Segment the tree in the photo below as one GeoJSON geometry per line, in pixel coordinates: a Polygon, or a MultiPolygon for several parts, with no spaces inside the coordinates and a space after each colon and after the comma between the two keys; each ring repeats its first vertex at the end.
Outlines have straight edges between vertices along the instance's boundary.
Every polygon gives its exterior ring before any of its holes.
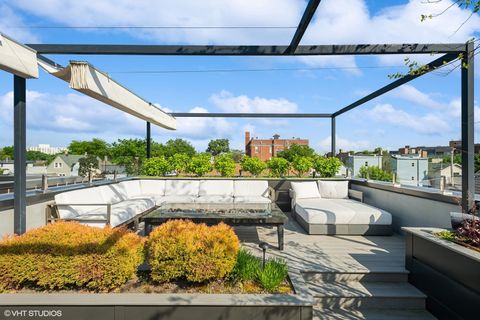
{"type": "Polygon", "coordinates": [[[190,157],[195,155],[196,154],[196,150],[195,149],[191,144],[191,143],[183,139],[169,139],[164,146],[164,156],[167,158],[171,157],[177,153],[186,154],[190,157]]]}
{"type": "Polygon", "coordinates": [[[45,161],[48,163],[49,163],[57,156],[48,154],[38,151],[33,151],[31,150],[26,152],[26,159],[29,161],[36,161],[38,160],[45,161]]]}
{"type": "Polygon", "coordinates": [[[392,173],[381,169],[377,166],[362,166],[359,170],[359,176],[362,178],[380,181],[392,181],[393,177],[392,173]]]}
{"type": "Polygon", "coordinates": [[[333,157],[316,157],[313,163],[313,167],[318,174],[322,177],[334,177],[342,165],[342,163],[339,158],[333,157]]]}
{"type": "Polygon", "coordinates": [[[208,173],[212,171],[213,168],[211,162],[211,155],[207,153],[196,154],[193,158],[192,156],[190,163],[188,165],[188,172],[189,172],[196,175],[197,176],[203,176],[208,173]]]}
{"type": "Polygon", "coordinates": [[[310,157],[302,156],[296,156],[291,163],[293,168],[297,173],[297,176],[300,177],[304,175],[306,173],[311,169],[313,165],[313,161],[310,157]]]}
{"type": "Polygon", "coordinates": [[[6,146],[1,149],[0,152],[0,160],[13,159],[14,159],[14,147],[12,146],[6,146]]]}
{"type": "Polygon", "coordinates": [[[146,156],[145,139],[120,139],[116,142],[112,143],[111,150],[111,158],[113,163],[120,165],[125,166],[127,174],[132,175],[140,173],[141,165],[146,156]]]}
{"type": "Polygon", "coordinates": [[[86,154],[98,156],[99,158],[103,158],[110,155],[109,149],[110,147],[108,143],[103,140],[94,137],[91,141],[86,141],[74,140],[69,144],[68,149],[71,154],[82,155],[86,154]]]}
{"type": "Polygon", "coordinates": [[[95,170],[96,169],[98,169],[98,158],[94,155],[88,155],[79,159],[79,170],[78,172],[80,176],[85,177],[90,177],[95,170]]]}
{"type": "Polygon", "coordinates": [[[267,166],[270,170],[270,174],[275,177],[283,177],[287,175],[290,165],[287,159],[280,157],[272,157],[271,159],[267,161],[267,166]]]}
{"type": "Polygon", "coordinates": [[[142,166],[142,170],[145,175],[150,176],[164,176],[168,173],[172,171],[172,166],[170,162],[162,156],[163,157],[155,157],[147,159],[144,160],[142,166]]]}
{"type": "Polygon", "coordinates": [[[229,177],[234,175],[235,173],[235,169],[236,165],[234,160],[233,159],[231,154],[226,153],[218,155],[215,159],[214,164],[214,168],[224,177],[229,177]]]}
{"type": "Polygon", "coordinates": [[[234,161],[237,163],[240,163],[245,154],[245,152],[241,150],[233,149],[230,152],[234,161]]]}
{"type": "Polygon", "coordinates": [[[187,170],[189,162],[191,157],[189,155],[181,153],[178,153],[169,158],[169,160],[171,163],[173,171],[174,170],[179,174],[185,173],[187,170]]]}
{"type": "Polygon", "coordinates": [[[254,176],[259,176],[267,167],[266,163],[255,157],[252,157],[246,156],[242,159],[241,163],[241,167],[242,171],[246,171],[250,173],[254,176]]]}
{"type": "Polygon", "coordinates": [[[229,144],[229,140],[227,139],[214,139],[209,142],[206,152],[210,153],[214,156],[216,156],[222,153],[227,153],[230,151],[229,144]]]}
{"type": "Polygon", "coordinates": [[[298,156],[302,157],[306,157],[313,158],[315,154],[315,151],[307,145],[292,144],[289,148],[278,152],[276,156],[287,159],[289,162],[293,162],[294,158],[298,156]]]}

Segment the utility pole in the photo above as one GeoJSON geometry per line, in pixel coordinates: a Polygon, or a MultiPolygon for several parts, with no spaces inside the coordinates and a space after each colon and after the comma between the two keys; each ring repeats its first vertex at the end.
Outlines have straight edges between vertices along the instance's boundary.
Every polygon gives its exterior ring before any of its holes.
{"type": "Polygon", "coordinates": [[[454,174],[453,170],[454,160],[454,153],[455,149],[453,146],[451,149],[451,157],[450,172],[451,182],[451,186],[454,187],[454,174]]]}

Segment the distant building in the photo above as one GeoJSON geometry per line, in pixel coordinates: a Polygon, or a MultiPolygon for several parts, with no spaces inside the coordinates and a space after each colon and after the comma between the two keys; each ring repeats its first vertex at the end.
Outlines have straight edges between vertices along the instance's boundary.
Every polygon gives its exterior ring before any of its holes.
{"type": "Polygon", "coordinates": [[[412,185],[417,186],[425,184],[431,185],[428,177],[428,157],[421,157],[418,155],[393,155],[392,158],[392,171],[396,176],[396,181],[402,184],[407,185],[412,185]]]}
{"type": "Polygon", "coordinates": [[[407,145],[406,147],[400,148],[396,151],[390,152],[391,155],[418,155],[418,156],[431,158],[442,157],[442,158],[450,155],[453,149],[449,146],[437,146],[431,147],[423,146],[411,147],[407,145]]]}
{"type": "Polygon", "coordinates": [[[382,156],[378,155],[364,155],[359,154],[355,155],[349,155],[345,161],[345,166],[349,169],[349,174],[353,177],[358,177],[360,168],[364,166],[366,167],[370,166],[374,166],[378,167],[382,170],[382,156]]]}
{"type": "MultiPolygon", "coordinates": [[[[461,140],[451,140],[449,143],[450,148],[454,148],[456,153],[460,153],[460,150],[462,146],[461,140]]],[[[474,145],[474,153],[480,153],[480,144],[476,143],[474,145]]]]}
{"type": "Polygon", "coordinates": [[[51,155],[62,153],[68,150],[67,148],[63,147],[53,147],[48,144],[40,144],[37,146],[33,146],[27,147],[26,151],[38,151],[47,154],[53,154],[51,155]]]}
{"type": "Polygon", "coordinates": [[[461,185],[462,167],[461,165],[454,163],[452,168],[451,164],[445,163],[440,162],[438,163],[430,163],[429,170],[429,176],[432,187],[436,188],[440,188],[440,185],[442,177],[445,177],[446,186],[452,186],[452,187],[461,185]]]}
{"type": "Polygon", "coordinates": [[[47,174],[57,176],[73,176],[78,175],[78,166],[79,160],[86,156],[82,155],[59,154],[55,158],[47,167],[47,174]]]}
{"type": "Polygon", "coordinates": [[[309,140],[296,138],[290,139],[279,139],[280,137],[277,133],[270,139],[266,139],[250,138],[250,132],[246,131],[245,134],[245,152],[247,156],[259,158],[260,160],[264,161],[268,160],[277,155],[278,152],[289,148],[292,144],[305,145],[309,146],[309,140]]]}

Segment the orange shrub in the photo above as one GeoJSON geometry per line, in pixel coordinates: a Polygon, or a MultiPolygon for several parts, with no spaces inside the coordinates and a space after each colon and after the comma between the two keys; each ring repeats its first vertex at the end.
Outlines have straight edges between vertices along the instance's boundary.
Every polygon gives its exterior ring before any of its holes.
{"type": "Polygon", "coordinates": [[[209,227],[204,224],[196,224],[188,220],[171,220],[158,227],[151,233],[147,242],[147,253],[151,271],[152,281],[163,282],[184,277],[187,281],[197,282],[222,278],[229,274],[235,265],[240,243],[232,228],[222,223],[215,226],[209,227]]]}
{"type": "Polygon", "coordinates": [[[0,292],[20,288],[25,286],[42,289],[74,289],[81,288],[98,291],[104,291],[113,289],[123,284],[133,276],[137,268],[143,261],[143,242],[142,238],[124,228],[112,229],[108,227],[103,229],[86,226],[75,222],[57,222],[40,228],[32,230],[21,236],[10,236],[0,242],[0,292]]]}

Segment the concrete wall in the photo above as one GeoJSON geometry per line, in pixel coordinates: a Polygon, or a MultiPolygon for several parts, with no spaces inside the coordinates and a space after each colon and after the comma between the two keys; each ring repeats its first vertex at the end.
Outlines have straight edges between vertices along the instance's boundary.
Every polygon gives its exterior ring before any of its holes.
{"type": "Polygon", "coordinates": [[[396,231],[400,233],[400,228],[404,226],[411,227],[428,227],[451,228],[451,223],[450,212],[460,212],[460,207],[454,204],[415,196],[399,192],[403,189],[398,188],[398,192],[387,191],[353,183],[351,185],[352,189],[364,192],[364,202],[373,206],[389,211],[393,217],[393,226],[396,231]]]}
{"type": "MultiPolygon", "coordinates": [[[[41,226],[46,224],[46,218],[45,209],[47,204],[53,203],[53,201],[48,201],[29,205],[27,207],[26,218],[26,222],[27,230],[41,226]]],[[[0,211],[0,238],[8,234],[13,234],[14,230],[13,223],[13,209],[9,209],[0,211]]]]}

